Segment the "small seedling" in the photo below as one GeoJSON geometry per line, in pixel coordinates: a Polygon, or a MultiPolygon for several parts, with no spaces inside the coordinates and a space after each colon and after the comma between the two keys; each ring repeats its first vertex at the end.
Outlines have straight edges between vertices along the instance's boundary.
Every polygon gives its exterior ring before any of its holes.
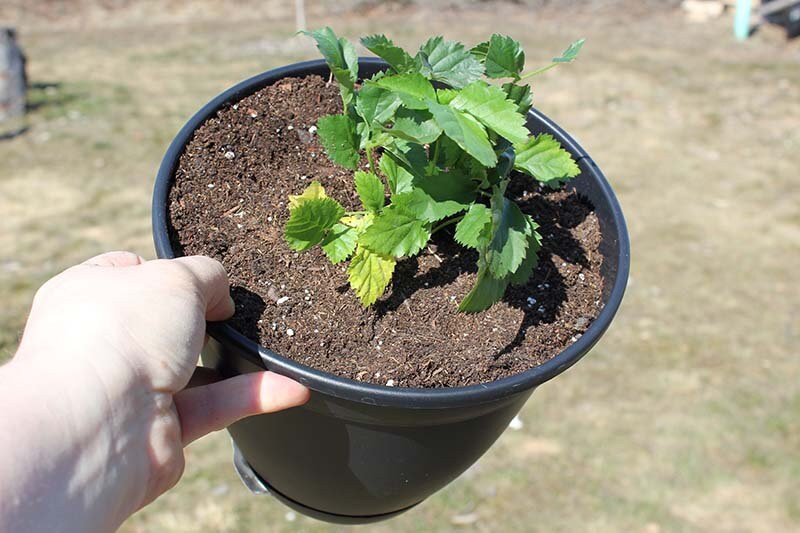
{"type": "Polygon", "coordinates": [[[359,83],[356,47],[327,28],[305,33],[314,38],[340,88],[344,113],[322,117],[317,124],[319,138],[332,162],[352,170],[362,210],[348,212],[315,181],[302,194],[289,197],[290,216],[284,234],[291,248],[300,252],[318,244],[334,265],[349,259],[349,283],[365,307],[375,302],[390,283],[397,259],[417,255],[436,232],[455,224],[454,238],[459,244],[478,251],[477,282],[458,307],[462,312],[482,311],[501,299],[509,285],[524,285],[533,273],[541,240],[534,220],[505,195],[514,169],[554,188],[580,172],[569,153],[550,134],[531,135],[524,124],[531,105],[531,88],[522,82],[532,76],[576,58],[584,40],[576,41],[549,65],[524,75],[525,55],[518,41],[498,33],[471,49],[441,36],[430,38],[413,57],[382,34],[361,38],[363,46],[387,62],[390,68],[359,83]],[[500,86],[488,83],[484,78],[510,80],[500,86]],[[369,170],[357,170],[365,152],[369,170]]]}

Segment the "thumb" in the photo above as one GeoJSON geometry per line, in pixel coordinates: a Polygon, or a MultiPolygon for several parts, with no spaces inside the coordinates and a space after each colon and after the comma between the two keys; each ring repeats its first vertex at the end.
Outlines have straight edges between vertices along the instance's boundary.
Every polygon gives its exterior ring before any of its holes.
{"type": "Polygon", "coordinates": [[[208,385],[182,390],[173,397],[180,421],[182,434],[182,441],[184,446],[207,434],[224,428],[245,417],[278,411],[304,404],[309,400],[310,392],[306,387],[286,377],[268,371],[244,374],[208,385]]]}

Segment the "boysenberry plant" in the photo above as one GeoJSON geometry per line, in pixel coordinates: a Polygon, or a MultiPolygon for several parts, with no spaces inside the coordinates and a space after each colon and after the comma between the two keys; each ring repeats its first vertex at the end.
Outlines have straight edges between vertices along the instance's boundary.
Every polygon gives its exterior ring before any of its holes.
{"type": "Polygon", "coordinates": [[[390,283],[397,259],[417,255],[436,232],[455,224],[454,238],[459,244],[478,251],[476,284],[458,306],[462,312],[482,311],[501,299],[509,285],[525,285],[536,266],[540,240],[536,222],[505,194],[515,169],[553,188],[580,172],[572,157],[550,134],[531,135],[524,124],[531,105],[531,91],[525,80],[554,66],[575,60],[584,40],[577,41],[545,67],[523,75],[525,55],[517,40],[498,34],[470,49],[440,36],[430,38],[413,57],[382,34],[361,38],[362,45],[388,63],[388,69],[360,82],[358,75],[358,58],[354,45],[327,28],[304,33],[314,38],[340,88],[344,113],[322,117],[317,124],[319,137],[331,161],[354,171],[355,187],[364,209],[348,212],[315,181],[302,194],[289,197],[290,216],[285,228],[285,237],[293,250],[302,251],[318,244],[334,265],[349,259],[348,274],[350,285],[365,306],[373,304],[390,283]],[[366,154],[369,170],[358,170],[362,152],[366,154]],[[484,79],[508,80],[501,85],[491,84],[484,79]]]}

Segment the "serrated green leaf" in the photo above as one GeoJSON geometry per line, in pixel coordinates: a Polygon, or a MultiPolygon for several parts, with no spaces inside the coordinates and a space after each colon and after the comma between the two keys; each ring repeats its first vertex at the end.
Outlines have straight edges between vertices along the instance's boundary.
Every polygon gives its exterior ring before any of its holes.
{"type": "Polygon", "coordinates": [[[357,229],[337,222],[328,232],[321,243],[322,249],[332,264],[336,264],[348,258],[353,252],[356,246],[358,235],[357,229]]]}
{"type": "Polygon", "coordinates": [[[355,183],[357,192],[364,207],[368,210],[374,212],[378,212],[382,210],[385,202],[385,193],[383,184],[379,178],[372,172],[356,171],[355,176],[355,183]]]}
{"type": "Polygon", "coordinates": [[[395,112],[402,103],[402,101],[396,94],[371,84],[365,84],[359,92],[356,101],[356,112],[370,125],[376,124],[381,126],[393,118],[395,112]]]}
{"type": "Polygon", "coordinates": [[[382,156],[379,165],[380,169],[386,177],[392,195],[403,193],[411,190],[414,176],[400,164],[396,160],[391,152],[387,151],[382,156]]]}
{"type": "Polygon", "coordinates": [[[428,120],[418,121],[410,117],[397,117],[394,122],[393,126],[389,132],[393,135],[409,141],[421,144],[426,144],[433,143],[442,133],[442,129],[432,120],[428,120]]]}
{"type": "Polygon", "coordinates": [[[511,285],[520,286],[525,285],[528,281],[533,273],[535,268],[538,263],[538,252],[541,247],[541,238],[537,231],[538,225],[526,214],[525,216],[531,229],[531,233],[528,237],[528,245],[525,258],[517,269],[507,277],[511,285]]]}
{"type": "Polygon", "coordinates": [[[415,176],[424,174],[426,166],[428,163],[428,156],[423,146],[417,143],[411,142],[395,137],[390,142],[384,145],[385,150],[392,154],[397,162],[405,167],[405,169],[415,176]]]}
{"type": "Polygon", "coordinates": [[[491,198],[492,230],[491,239],[487,247],[486,258],[487,267],[494,277],[500,279],[517,270],[525,257],[528,245],[528,237],[532,231],[525,216],[516,203],[503,196],[502,189],[497,188],[491,198]]]}
{"type": "Polygon", "coordinates": [[[470,52],[479,62],[484,63],[486,59],[488,53],[490,41],[484,41],[474,46],[470,51],[470,52]]]}
{"type": "Polygon", "coordinates": [[[439,36],[431,38],[421,47],[417,57],[421,64],[421,72],[430,79],[440,81],[458,89],[463,87],[479,79],[484,74],[484,68],[480,61],[473,56],[461,43],[453,41],[444,41],[443,37],[439,36]]]}
{"type": "Polygon", "coordinates": [[[445,135],[441,137],[438,141],[440,148],[439,160],[436,164],[440,164],[445,168],[452,168],[463,158],[470,157],[457,143],[445,135]]]}
{"type": "Polygon", "coordinates": [[[497,162],[497,158],[484,127],[475,119],[471,116],[454,108],[429,101],[428,108],[432,114],[435,121],[448,137],[454,141],[464,150],[487,167],[494,167],[497,162]]]}
{"type": "Polygon", "coordinates": [[[520,43],[510,37],[498,34],[494,34],[491,38],[486,52],[485,63],[484,61],[486,76],[490,78],[510,78],[519,79],[525,63],[525,55],[520,43]]]}
{"type": "Polygon", "coordinates": [[[328,197],[322,185],[318,181],[314,181],[299,195],[289,195],[289,208],[292,209],[298,206],[308,200],[323,198],[328,197]]]}
{"type": "Polygon", "coordinates": [[[459,91],[452,89],[436,89],[437,102],[444,105],[448,104],[458,95],[459,91]]]}
{"type": "Polygon", "coordinates": [[[577,40],[570,44],[568,48],[558,57],[553,58],[553,63],[565,63],[574,61],[577,57],[585,41],[586,40],[582,38],[577,40]]]}
{"type": "Polygon", "coordinates": [[[310,31],[303,30],[298,32],[313,38],[317,42],[317,47],[326,61],[334,77],[340,85],[343,99],[347,105],[352,99],[354,85],[358,77],[358,57],[354,46],[346,39],[337,37],[334,31],[329,26],[321,29],[310,31]]]}
{"type": "Polygon", "coordinates": [[[560,143],[548,134],[541,134],[535,137],[531,137],[525,144],[515,145],[516,156],[514,168],[530,175],[541,182],[550,183],[574,177],[580,173],[580,169],[569,153],[561,147],[560,143]]]}
{"type": "Polygon", "coordinates": [[[397,75],[385,76],[376,81],[367,83],[396,93],[402,100],[404,105],[410,109],[426,109],[426,100],[435,100],[436,94],[431,82],[421,74],[417,73],[407,73],[397,75]]]}
{"type": "Polygon", "coordinates": [[[490,307],[502,298],[508,286],[509,282],[506,278],[497,278],[485,267],[479,268],[476,283],[464,299],[459,305],[459,310],[463,312],[472,313],[482,311],[490,307]]]}
{"type": "Polygon", "coordinates": [[[362,45],[377,56],[383,59],[398,73],[403,73],[416,70],[419,64],[404,50],[396,45],[383,34],[378,34],[361,38],[362,45]]]}
{"type": "Polygon", "coordinates": [[[513,143],[524,143],[530,133],[525,126],[525,117],[519,113],[517,104],[507,98],[506,94],[501,88],[487,84],[482,81],[476,81],[463,89],[450,104],[452,108],[469,113],[490,129],[513,143]]]}
{"type": "Polygon", "coordinates": [[[344,215],[345,210],[335,199],[325,197],[306,200],[290,211],[290,216],[285,227],[285,237],[291,248],[297,251],[303,251],[322,241],[326,232],[344,215]]]}
{"type": "Polygon", "coordinates": [[[429,222],[435,222],[453,215],[467,209],[475,197],[476,186],[468,177],[457,173],[443,173],[432,176],[419,176],[414,178],[412,191],[393,197],[393,203],[412,214],[417,218],[429,222]]]}
{"type": "Polygon", "coordinates": [[[375,216],[375,212],[367,212],[363,214],[348,215],[341,218],[340,223],[355,229],[359,235],[371,224],[375,216]]]}
{"type": "Polygon", "coordinates": [[[510,81],[509,83],[503,84],[502,87],[506,94],[508,99],[516,103],[518,112],[526,116],[532,105],[531,90],[530,85],[518,85],[510,81]]]}
{"type": "Polygon", "coordinates": [[[351,260],[348,269],[348,278],[351,286],[365,307],[375,302],[385,291],[391,279],[396,263],[394,258],[376,253],[362,247],[358,246],[355,254],[351,260]]]}
{"type": "Polygon", "coordinates": [[[360,159],[359,149],[360,143],[356,130],[356,124],[351,118],[345,115],[328,115],[319,119],[317,123],[319,138],[332,162],[350,169],[356,170],[360,159]]]}
{"type": "Polygon", "coordinates": [[[491,235],[492,221],[491,210],[485,205],[476,203],[471,206],[465,216],[456,226],[455,239],[459,244],[476,250],[488,245],[489,239],[491,235]]]}
{"type": "Polygon", "coordinates": [[[412,213],[396,205],[392,204],[380,214],[376,216],[373,222],[364,232],[359,239],[360,245],[376,253],[397,257],[413,256],[418,253],[430,238],[430,224],[422,220],[417,219],[412,213]]]}

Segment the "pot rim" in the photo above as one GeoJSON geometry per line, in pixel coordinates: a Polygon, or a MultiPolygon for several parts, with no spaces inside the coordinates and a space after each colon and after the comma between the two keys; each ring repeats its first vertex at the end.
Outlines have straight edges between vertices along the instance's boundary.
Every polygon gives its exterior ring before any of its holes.
{"type": "MultiPolygon", "coordinates": [[[[498,401],[535,387],[561,373],[574,364],[590,350],[609,326],[620,305],[627,283],[630,265],[630,247],[626,225],[619,203],[604,175],[578,143],[561,128],[537,110],[531,109],[529,115],[558,133],[566,147],[579,159],[588,160],[582,171],[590,173],[610,209],[611,217],[617,230],[618,252],[616,278],[601,312],[579,339],[546,362],[523,372],[492,382],[452,388],[416,388],[390,387],[357,381],[311,368],[270,350],[243,335],[225,322],[208,323],[208,334],[221,344],[234,346],[237,352],[256,365],[295,379],[315,391],[364,404],[421,409],[455,408],[498,401]]],[[[176,258],[169,238],[168,221],[168,197],[180,157],[197,128],[226,105],[234,103],[283,78],[329,72],[323,59],[291,64],[264,72],[238,83],[209,101],[182,127],[168,148],[157,174],[152,201],[152,225],[155,248],[158,258],[176,258]]],[[[387,65],[381,59],[372,57],[361,57],[359,66],[375,69],[387,65]]]]}

